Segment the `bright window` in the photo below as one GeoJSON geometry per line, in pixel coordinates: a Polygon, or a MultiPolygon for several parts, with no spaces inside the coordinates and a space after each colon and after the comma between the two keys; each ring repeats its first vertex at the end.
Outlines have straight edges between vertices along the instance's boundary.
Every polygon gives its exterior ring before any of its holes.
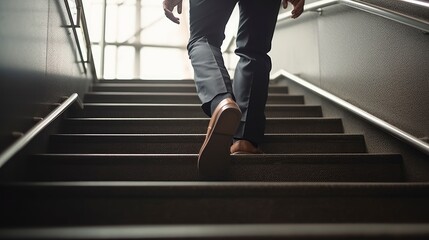
{"type": "Polygon", "coordinates": [[[178,26],[165,18],[162,6],[162,1],[158,0],[83,0],[87,18],[95,63],[100,78],[117,79],[149,78],[154,79],[188,79],[194,77],[186,49],[189,34],[187,21],[188,13],[186,1],[181,17],[183,22],[178,26]]]}
{"type": "MultiPolygon", "coordinates": [[[[181,20],[181,25],[174,24],[165,17],[162,7],[162,0],[83,0],[90,34],[96,68],[100,78],[113,79],[128,79],[139,78],[162,79],[188,79],[193,78],[193,72],[186,48],[189,36],[188,23],[188,1],[183,1],[183,11],[180,16],[181,20]]],[[[236,10],[227,27],[225,43],[222,50],[226,51],[225,46],[229,44],[236,31],[238,14],[236,10]]],[[[225,54],[225,62],[235,64],[234,54],[225,54]]],[[[230,65],[229,70],[233,71],[230,65]]]]}

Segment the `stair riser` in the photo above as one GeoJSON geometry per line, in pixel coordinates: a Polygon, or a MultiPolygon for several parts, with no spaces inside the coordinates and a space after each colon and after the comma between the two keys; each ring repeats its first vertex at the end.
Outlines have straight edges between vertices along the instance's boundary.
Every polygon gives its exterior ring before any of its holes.
{"type": "MultiPolygon", "coordinates": [[[[201,118],[208,117],[203,112],[200,106],[183,107],[181,106],[166,106],[162,107],[150,106],[97,106],[90,106],[86,105],[84,111],[77,111],[72,115],[75,117],[129,117],[152,118],[201,118]]],[[[293,107],[266,107],[266,117],[322,117],[322,111],[320,106],[295,106],[293,107]]]]}
{"type": "MultiPolygon", "coordinates": [[[[209,120],[189,120],[119,120],[67,120],[62,130],[63,133],[166,133],[164,134],[171,133],[171,134],[178,133],[201,134],[206,133],[209,120]]],[[[343,133],[343,127],[340,119],[332,119],[326,120],[322,119],[318,120],[308,120],[304,119],[292,120],[267,120],[265,133],[343,133]]]]}
{"type": "MultiPolygon", "coordinates": [[[[403,181],[402,161],[398,157],[392,156],[368,156],[364,155],[355,157],[349,156],[310,156],[284,157],[263,157],[256,161],[249,161],[244,157],[233,157],[228,177],[224,180],[231,181],[276,181],[299,182],[386,182],[403,181]]],[[[35,181],[198,181],[197,164],[197,156],[181,157],[163,157],[159,156],[145,157],[141,156],[137,157],[90,156],[80,157],[49,157],[35,156],[29,162],[29,169],[26,180],[35,181]]]]}
{"type": "Polygon", "coordinates": [[[78,187],[70,189],[34,189],[24,192],[13,188],[5,190],[0,189],[0,193],[5,197],[0,200],[2,216],[1,221],[2,226],[53,225],[104,225],[127,224],[182,224],[229,223],[332,223],[345,222],[354,223],[383,222],[387,223],[398,222],[411,222],[416,223],[429,221],[429,196],[382,194],[363,195],[350,193],[350,196],[331,194],[313,194],[310,190],[306,195],[280,194],[273,196],[263,193],[240,196],[239,191],[235,194],[221,193],[194,193],[190,195],[157,194],[155,189],[147,193],[142,193],[137,189],[124,187],[114,190],[108,188],[96,189],[84,189],[78,187]]]}
{"type": "MultiPolygon", "coordinates": [[[[129,136],[125,137],[121,136],[110,137],[104,136],[66,136],[56,135],[51,137],[50,142],[50,152],[55,153],[122,153],[173,154],[193,154],[198,153],[205,137],[204,135],[192,136],[173,135],[169,136],[129,136]]],[[[261,146],[265,153],[274,153],[278,154],[285,153],[363,153],[367,151],[363,137],[359,136],[345,136],[339,135],[334,137],[324,136],[315,136],[303,137],[299,136],[277,137],[267,137],[263,145],[261,146]]]]}
{"type": "MultiPolygon", "coordinates": [[[[200,104],[201,102],[197,95],[167,95],[169,96],[161,95],[126,95],[92,94],[86,94],[84,100],[87,103],[152,103],[163,104],[167,103],[172,104],[180,103],[187,104],[200,104]]],[[[269,104],[304,104],[304,100],[303,96],[269,96],[267,102],[269,104]]]]}
{"type": "MultiPolygon", "coordinates": [[[[196,87],[190,84],[186,86],[177,85],[175,86],[145,86],[141,84],[137,84],[132,86],[109,86],[109,84],[101,84],[94,86],[92,90],[95,92],[165,92],[188,93],[196,93],[196,87]]],[[[288,87],[269,87],[269,93],[283,93],[285,94],[289,92],[288,87]]]]}

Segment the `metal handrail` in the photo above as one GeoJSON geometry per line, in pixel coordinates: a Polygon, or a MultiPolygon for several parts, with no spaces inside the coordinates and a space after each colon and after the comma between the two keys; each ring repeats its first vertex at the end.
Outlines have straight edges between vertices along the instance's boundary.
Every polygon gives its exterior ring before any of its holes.
{"type": "Polygon", "coordinates": [[[89,34],[86,20],[83,5],[82,0],[75,0],[76,4],[77,12],[76,24],[74,21],[72,14],[71,9],[67,0],[64,1],[66,7],[68,16],[71,24],[69,27],[72,28],[73,34],[75,38],[77,46],[78,53],[85,73],[87,73],[86,63],[90,63],[91,71],[95,77],[96,75],[96,70],[94,65],[90,39],[89,38],[89,34]],[[78,28],[82,28],[83,33],[85,40],[85,46],[87,50],[86,61],[83,55],[82,47],[79,41],[77,30],[78,28]]]}
{"type": "Polygon", "coordinates": [[[76,0],[79,6],[78,23],[77,25],[80,26],[81,25],[84,35],[85,39],[85,43],[87,48],[87,63],[90,63],[91,71],[92,72],[94,77],[97,77],[95,65],[93,58],[91,43],[89,35],[89,32],[87,24],[86,17],[83,5],[82,0],[76,0]]]}
{"type": "Polygon", "coordinates": [[[66,110],[72,105],[76,102],[79,104],[80,108],[84,108],[78,97],[78,93],[74,93],[66,100],[41,121],[39,122],[29,130],[21,137],[15,142],[0,154],[0,168],[10,159],[20,151],[35,137],[57,118],[66,110]]]}
{"type": "MultiPolygon", "coordinates": [[[[70,27],[72,30],[73,34],[76,41],[77,48],[79,56],[80,57],[82,66],[85,74],[87,73],[86,66],[86,61],[83,56],[81,45],[80,45],[78,36],[76,28],[80,27],[78,25],[74,23],[74,20],[72,14],[71,9],[67,0],[64,1],[66,7],[68,18],[69,16],[70,24],[68,27],[70,27]]],[[[78,4],[76,0],[77,6],[78,4]]],[[[79,16],[78,17],[79,19],[79,16]]]]}
{"type": "MultiPolygon", "coordinates": [[[[304,5],[304,12],[312,12],[314,11],[321,12],[321,9],[334,5],[341,4],[360,10],[403,24],[423,31],[427,33],[429,32],[429,22],[403,14],[399,12],[371,4],[356,0],[324,0],[304,5]]],[[[285,13],[279,14],[277,22],[279,23],[286,20],[292,17],[291,11],[285,13]]],[[[419,6],[429,7],[423,4],[419,6]]]]}
{"type": "Polygon", "coordinates": [[[428,2],[424,2],[419,0],[401,0],[401,1],[416,5],[423,7],[429,8],[429,4],[428,2]]]}
{"type": "Polygon", "coordinates": [[[334,95],[304,80],[295,75],[288,72],[284,70],[280,70],[271,76],[272,79],[276,79],[280,77],[285,77],[290,80],[295,82],[300,85],[320,95],[362,118],[366,120],[385,131],[394,136],[405,142],[418,149],[427,155],[429,155],[429,144],[402,130],[367,112],[334,95]]]}

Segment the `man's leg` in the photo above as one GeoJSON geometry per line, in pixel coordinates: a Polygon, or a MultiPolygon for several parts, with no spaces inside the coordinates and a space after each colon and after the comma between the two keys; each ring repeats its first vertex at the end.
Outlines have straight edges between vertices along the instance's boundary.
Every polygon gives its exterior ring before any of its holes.
{"type": "Polygon", "coordinates": [[[190,0],[190,30],[191,36],[188,46],[188,50],[195,73],[195,80],[198,94],[203,104],[202,107],[205,113],[211,117],[208,128],[206,138],[200,150],[198,160],[198,166],[200,177],[206,179],[216,179],[226,174],[230,159],[230,145],[232,141],[232,137],[236,131],[241,117],[241,113],[237,104],[233,101],[233,97],[231,81],[227,70],[224,65],[222,54],[220,48],[224,39],[224,34],[225,26],[236,4],[237,0],[190,0]]]}
{"type": "Polygon", "coordinates": [[[240,58],[235,73],[233,84],[234,95],[239,106],[242,112],[242,117],[240,125],[234,138],[237,140],[242,139],[249,141],[256,146],[263,141],[265,126],[265,106],[268,94],[269,75],[271,68],[271,59],[267,54],[271,48],[271,43],[278,15],[281,0],[271,0],[267,1],[255,0],[244,0],[239,1],[240,11],[240,21],[237,39],[237,48],[235,52],[240,58]]]}
{"type": "Polygon", "coordinates": [[[224,63],[221,50],[220,48],[225,37],[224,33],[226,24],[238,0],[190,0],[190,38],[188,46],[188,52],[193,66],[195,79],[198,95],[202,103],[202,107],[205,113],[210,116],[217,105],[222,99],[229,97],[233,98],[232,87],[230,77],[224,63]],[[214,104],[211,103],[214,98],[214,104]]]}

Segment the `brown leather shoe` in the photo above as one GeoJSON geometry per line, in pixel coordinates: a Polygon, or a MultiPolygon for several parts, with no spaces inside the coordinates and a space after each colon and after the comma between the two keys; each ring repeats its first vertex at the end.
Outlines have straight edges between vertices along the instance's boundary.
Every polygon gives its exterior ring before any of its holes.
{"type": "Polygon", "coordinates": [[[262,150],[261,150],[253,145],[252,143],[246,140],[238,140],[231,146],[230,150],[231,154],[235,155],[238,154],[263,154],[262,150]]]}
{"type": "Polygon", "coordinates": [[[207,179],[213,179],[220,178],[227,173],[230,162],[230,145],[232,141],[232,137],[235,133],[241,119],[241,111],[235,101],[230,98],[226,98],[220,102],[214,111],[210,120],[206,137],[204,142],[200,150],[198,160],[198,166],[200,178],[207,179]]]}

